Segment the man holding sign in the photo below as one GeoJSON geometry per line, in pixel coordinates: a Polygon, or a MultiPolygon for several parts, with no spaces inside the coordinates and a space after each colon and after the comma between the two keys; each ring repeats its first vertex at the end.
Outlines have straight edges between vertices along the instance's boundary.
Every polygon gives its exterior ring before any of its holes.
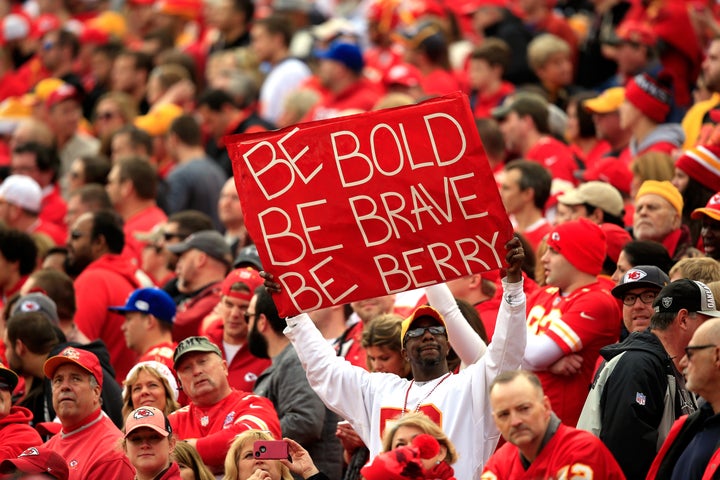
{"type": "Polygon", "coordinates": [[[455,470],[459,479],[478,478],[499,437],[486,398],[487,383],[501,371],[519,368],[525,346],[525,301],[519,267],[524,255],[510,225],[485,156],[466,97],[459,92],[416,105],[293,126],[274,132],[238,137],[227,142],[248,227],[270,278],[277,278],[274,298],[281,316],[427,287],[432,307],[421,307],[405,321],[402,340],[415,380],[411,382],[388,374],[371,374],[340,359],[306,314],[289,318],[285,333],[294,345],[313,389],[328,407],[349,421],[374,455],[379,454],[385,424],[408,411],[422,411],[440,424],[462,454],[455,470]],[[510,267],[493,343],[483,357],[484,348],[466,348],[475,334],[462,316],[446,286],[435,283],[503,267],[502,244],[508,249],[506,260],[510,267]],[[450,341],[466,364],[477,363],[455,376],[446,365],[450,341]]]}
{"type": "Polygon", "coordinates": [[[273,273],[284,289],[275,299],[280,314],[285,316],[367,298],[391,295],[472,274],[502,268],[502,248],[513,232],[484,153],[466,97],[459,93],[415,105],[288,127],[284,130],[236,137],[227,141],[248,230],[255,240],[266,271],[273,273]]]}
{"type": "MultiPolygon", "coordinates": [[[[499,437],[487,396],[488,383],[499,373],[519,368],[525,348],[525,299],[521,270],[524,254],[518,238],[506,243],[508,268],[503,284],[504,292],[493,341],[482,358],[457,374],[450,372],[447,365],[448,337],[458,338],[458,328],[471,329],[464,319],[447,287],[443,284],[428,287],[428,297],[440,309],[422,305],[404,322],[402,328],[403,354],[410,362],[414,380],[410,381],[392,374],[372,373],[350,364],[338,356],[316,328],[307,314],[288,318],[285,333],[292,342],[305,369],[310,385],[329,408],[348,420],[370,450],[371,459],[382,451],[381,438],[388,423],[408,412],[423,412],[440,425],[458,450],[459,460],[453,466],[457,479],[478,479],[485,462],[493,452],[499,437]]],[[[266,288],[279,292],[279,284],[270,281],[272,276],[266,273],[266,288]]]]}

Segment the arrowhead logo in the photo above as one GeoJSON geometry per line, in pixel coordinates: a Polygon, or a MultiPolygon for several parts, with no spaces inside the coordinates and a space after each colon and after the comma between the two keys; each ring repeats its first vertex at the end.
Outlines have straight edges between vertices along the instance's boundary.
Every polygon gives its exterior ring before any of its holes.
{"type": "Polygon", "coordinates": [[[648,274],[641,270],[635,269],[631,269],[626,272],[625,277],[625,282],[633,282],[638,281],[643,278],[647,276],[647,275],[648,274]]]}

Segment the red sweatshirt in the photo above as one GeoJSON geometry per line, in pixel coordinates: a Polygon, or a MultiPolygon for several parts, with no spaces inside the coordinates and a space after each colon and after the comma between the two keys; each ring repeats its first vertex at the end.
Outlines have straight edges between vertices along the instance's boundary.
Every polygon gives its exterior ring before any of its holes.
{"type": "Polygon", "coordinates": [[[33,418],[32,412],[26,408],[18,406],[13,406],[5,417],[0,418],[0,460],[15,458],[27,448],[40,445],[43,441],[37,432],[30,424],[33,418]]]}
{"type": "Polygon", "coordinates": [[[90,264],[77,278],[74,283],[76,292],[77,306],[75,321],[79,330],[92,340],[102,339],[107,346],[118,383],[122,384],[128,372],[137,361],[137,354],[127,347],[121,328],[125,318],[117,313],[108,312],[107,308],[111,306],[124,305],[131,292],[141,287],[135,276],[136,267],[127,259],[115,254],[105,254],[90,264]]]}
{"type": "Polygon", "coordinates": [[[173,430],[179,439],[197,438],[197,450],[204,462],[216,474],[222,472],[225,457],[233,440],[238,434],[248,430],[255,429],[270,431],[275,438],[282,438],[280,423],[272,402],[266,398],[257,396],[250,393],[233,390],[227,397],[210,407],[199,407],[193,403],[170,414],[169,419],[173,430]]]}
{"type": "Polygon", "coordinates": [[[69,432],[63,430],[48,440],[43,446],[57,452],[68,462],[69,472],[68,480],[102,479],[133,480],[135,472],[127,457],[120,449],[121,432],[103,412],[100,409],[88,416],[81,426],[69,432]]]}

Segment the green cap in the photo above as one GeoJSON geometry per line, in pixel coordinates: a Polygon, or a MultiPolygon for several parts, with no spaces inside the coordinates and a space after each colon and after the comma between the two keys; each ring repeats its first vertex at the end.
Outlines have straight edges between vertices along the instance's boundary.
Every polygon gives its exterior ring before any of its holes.
{"type": "Polygon", "coordinates": [[[178,344],[173,355],[174,365],[174,369],[177,369],[178,364],[182,356],[189,353],[196,352],[214,353],[222,357],[221,350],[206,337],[202,336],[193,336],[185,339],[178,344]]]}

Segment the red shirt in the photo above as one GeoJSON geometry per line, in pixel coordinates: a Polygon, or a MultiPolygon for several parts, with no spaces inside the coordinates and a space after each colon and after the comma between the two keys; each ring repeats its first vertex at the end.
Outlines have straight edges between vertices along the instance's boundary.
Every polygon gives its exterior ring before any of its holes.
{"type": "MultiPolygon", "coordinates": [[[[247,343],[244,343],[233,357],[232,361],[228,362],[228,380],[232,388],[237,390],[251,392],[254,388],[256,380],[261,373],[272,364],[271,359],[264,359],[256,357],[250,353],[247,343]]],[[[222,352],[223,359],[227,360],[223,343],[223,321],[220,319],[211,324],[207,329],[206,335],[222,352]]]]}
{"type": "Polygon", "coordinates": [[[235,436],[247,430],[256,429],[270,431],[275,438],[282,438],[280,424],[275,408],[270,400],[250,393],[233,390],[229,395],[214,405],[207,407],[199,407],[193,403],[170,414],[169,418],[173,431],[179,439],[197,438],[197,450],[205,463],[215,473],[222,472],[225,456],[235,436]]]}
{"type": "Polygon", "coordinates": [[[65,245],[67,240],[67,231],[66,229],[55,224],[42,219],[43,218],[39,218],[31,227],[29,233],[40,233],[45,235],[51,239],[56,245],[65,245]]]}
{"type": "Polygon", "coordinates": [[[571,144],[569,147],[574,155],[583,162],[585,166],[585,170],[589,170],[596,162],[604,158],[610,151],[610,146],[608,142],[604,140],[597,140],[594,144],[590,151],[586,153],[580,149],[577,145],[571,144]]]}
{"type": "MultiPolygon", "coordinates": [[[[65,217],[67,210],[66,202],[62,197],[58,186],[55,184],[50,186],[49,190],[43,197],[41,203],[41,210],[39,214],[39,218],[47,222],[49,222],[57,226],[63,230],[66,230],[65,217]]],[[[64,243],[66,239],[65,236],[60,244],[64,243]]]]}
{"type": "Polygon", "coordinates": [[[74,283],[76,292],[77,306],[75,321],[79,330],[92,340],[102,339],[107,346],[118,383],[122,384],[128,372],[136,362],[138,355],[127,347],[121,326],[124,322],[124,316],[107,310],[111,306],[123,305],[131,292],[141,287],[134,275],[136,267],[121,255],[105,254],[90,264],[77,278],[74,283]]]}
{"type": "Polygon", "coordinates": [[[578,183],[573,172],[579,168],[569,147],[563,143],[549,136],[543,136],[540,140],[531,147],[525,155],[525,159],[537,161],[550,171],[553,179],[559,179],[566,180],[574,184],[578,183]]]}
{"type": "Polygon", "coordinates": [[[126,456],[119,447],[120,442],[123,437],[122,433],[103,412],[99,409],[85,420],[82,425],[72,431],[66,432],[64,429],[42,445],[60,454],[68,462],[69,472],[68,480],[103,479],[133,479],[135,471],[126,456]]]}
{"type": "Polygon", "coordinates": [[[590,433],[560,424],[556,432],[532,462],[526,471],[521,462],[518,447],[507,442],[489,458],[480,480],[547,480],[565,478],[584,479],[624,480],[625,476],[610,452],[601,441],[590,433]]]}
{"type": "Polygon", "coordinates": [[[137,213],[125,221],[123,230],[125,235],[125,247],[122,254],[127,258],[134,259],[137,265],[141,265],[142,260],[141,256],[144,243],[135,238],[134,233],[139,232],[150,232],[156,225],[167,222],[167,216],[158,206],[151,206],[137,213]]]}
{"type": "Polygon", "coordinates": [[[155,361],[166,365],[174,373],[174,366],[173,357],[174,351],[177,345],[175,342],[164,342],[154,346],[149,349],[138,359],[137,363],[149,361],[155,361]]]}
{"type": "Polygon", "coordinates": [[[458,82],[457,78],[453,73],[438,67],[430,73],[422,77],[421,82],[421,86],[426,95],[445,95],[462,89],[462,85],[458,82]]]}
{"type": "Polygon", "coordinates": [[[492,110],[502,104],[502,103],[506,97],[514,92],[515,86],[511,83],[503,81],[497,91],[491,93],[479,92],[476,99],[476,102],[473,113],[476,118],[491,118],[491,114],[492,110]]]}
{"type": "Polygon", "coordinates": [[[377,87],[371,84],[369,80],[362,78],[338,94],[328,96],[324,99],[315,107],[310,112],[303,121],[327,119],[337,117],[341,112],[351,109],[358,109],[364,111],[370,111],[381,96],[377,87]]]}
{"type": "Polygon", "coordinates": [[[540,222],[536,222],[528,229],[522,232],[520,232],[532,246],[534,251],[536,251],[540,243],[545,236],[552,230],[552,226],[547,220],[543,218],[540,222]]]}
{"type": "Polygon", "coordinates": [[[528,335],[545,335],[551,338],[562,350],[564,354],[577,353],[583,357],[583,363],[579,373],[571,376],[555,375],[546,371],[535,372],[542,382],[545,393],[550,399],[553,409],[563,422],[570,425],[576,425],[587,395],[595,364],[600,348],[616,342],[619,336],[619,319],[621,315],[617,300],[601,284],[597,282],[575,290],[567,296],[562,296],[558,287],[545,287],[528,299],[528,335]]]}

